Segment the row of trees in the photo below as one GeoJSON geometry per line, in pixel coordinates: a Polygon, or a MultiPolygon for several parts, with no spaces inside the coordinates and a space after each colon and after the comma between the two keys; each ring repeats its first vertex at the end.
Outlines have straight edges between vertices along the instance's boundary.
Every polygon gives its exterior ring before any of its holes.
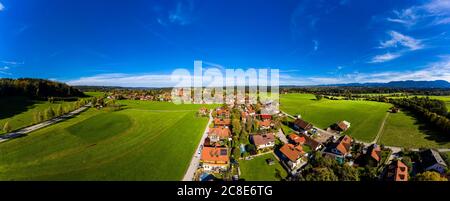
{"type": "MultiPolygon", "coordinates": [[[[55,106],[49,105],[46,109],[40,110],[35,110],[33,113],[33,124],[37,124],[42,122],[68,113],[81,107],[85,105],[91,101],[90,99],[80,99],[80,100],[62,105],[64,104],[59,104],[55,106]]],[[[3,124],[2,130],[6,133],[10,132],[14,129],[10,123],[9,121],[8,121],[3,124]]]]}
{"type": "Polygon", "coordinates": [[[410,94],[425,95],[450,95],[450,89],[431,89],[409,88],[402,88],[380,87],[348,86],[341,86],[337,87],[329,86],[302,87],[293,87],[285,86],[280,88],[280,93],[307,93],[320,94],[332,96],[353,97],[358,98],[366,95],[363,94],[390,94],[393,96],[397,96],[410,94]]]}
{"type": "Polygon", "coordinates": [[[0,96],[24,96],[34,98],[62,97],[81,97],[85,95],[82,92],[64,83],[41,79],[36,79],[26,78],[14,79],[4,78],[0,80],[0,96]]]}
{"type": "Polygon", "coordinates": [[[65,105],[59,104],[55,107],[50,106],[44,110],[40,111],[35,111],[33,114],[33,122],[36,124],[53,118],[56,117],[66,114],[83,106],[87,104],[90,101],[87,99],[80,99],[80,100],[70,103],[69,103],[65,105]]]}

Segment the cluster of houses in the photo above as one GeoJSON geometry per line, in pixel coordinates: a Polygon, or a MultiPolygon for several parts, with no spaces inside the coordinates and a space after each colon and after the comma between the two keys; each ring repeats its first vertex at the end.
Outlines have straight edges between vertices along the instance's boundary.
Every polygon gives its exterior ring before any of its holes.
{"type": "MultiPolygon", "coordinates": [[[[283,134],[280,129],[279,133],[274,131],[274,119],[275,115],[283,115],[280,113],[273,115],[259,112],[255,112],[255,108],[251,105],[240,105],[241,115],[241,123],[251,120],[256,120],[258,127],[258,132],[249,135],[249,142],[254,145],[258,153],[273,152],[276,157],[284,168],[292,175],[299,173],[312,157],[312,152],[321,152],[324,157],[329,157],[334,159],[341,164],[345,163],[355,166],[365,166],[368,164],[378,169],[383,170],[379,177],[381,179],[395,181],[409,181],[411,172],[410,168],[399,159],[391,159],[389,154],[382,154],[391,151],[377,144],[373,144],[360,150],[353,149],[357,142],[348,135],[343,134],[351,127],[351,123],[344,120],[336,123],[325,131],[317,128],[312,124],[300,118],[296,118],[292,125],[293,131],[290,133],[283,134]]],[[[214,173],[223,173],[229,171],[231,166],[235,161],[231,162],[231,149],[227,143],[233,140],[231,124],[231,111],[227,108],[220,107],[215,109],[213,124],[209,129],[201,151],[200,167],[203,172],[214,173]]],[[[421,171],[434,171],[444,174],[447,169],[447,164],[436,150],[430,149],[420,151],[420,161],[416,161],[421,166],[421,171]]],[[[206,116],[208,109],[200,109],[206,116]]]]}

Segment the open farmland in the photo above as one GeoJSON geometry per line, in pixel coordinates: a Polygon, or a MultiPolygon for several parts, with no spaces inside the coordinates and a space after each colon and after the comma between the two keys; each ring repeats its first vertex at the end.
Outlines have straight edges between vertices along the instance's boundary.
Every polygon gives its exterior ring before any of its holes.
{"type": "Polygon", "coordinates": [[[390,114],[387,120],[382,134],[380,140],[381,143],[386,145],[406,147],[415,148],[427,147],[428,148],[434,147],[435,148],[450,148],[450,139],[442,137],[443,133],[431,129],[426,125],[418,120],[407,112],[401,111],[398,113],[390,114]]]}
{"type": "Polygon", "coordinates": [[[0,180],[178,180],[182,178],[207,123],[208,119],[204,117],[196,117],[195,113],[201,105],[174,105],[170,103],[139,101],[117,101],[122,104],[126,104],[123,110],[112,112],[107,112],[95,109],[90,109],[68,120],[32,133],[27,136],[0,144],[0,180]]]}
{"type": "Polygon", "coordinates": [[[280,109],[292,115],[300,114],[302,118],[312,123],[319,128],[326,128],[335,123],[342,120],[348,120],[351,124],[351,128],[346,133],[356,138],[356,139],[368,142],[374,139],[386,114],[386,113],[391,106],[391,104],[368,101],[333,100],[323,99],[319,101],[315,99],[315,96],[311,94],[297,94],[293,93],[280,95],[280,109]]]}

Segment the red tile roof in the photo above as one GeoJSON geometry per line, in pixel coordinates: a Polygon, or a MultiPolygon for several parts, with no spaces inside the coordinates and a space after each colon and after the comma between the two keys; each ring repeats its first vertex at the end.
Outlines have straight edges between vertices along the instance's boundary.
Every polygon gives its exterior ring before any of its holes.
{"type": "Polygon", "coordinates": [[[228,153],[228,149],[227,148],[215,147],[203,147],[201,154],[201,159],[203,162],[212,163],[228,163],[229,159],[228,153]]]}
{"type": "Polygon", "coordinates": [[[398,160],[391,163],[388,168],[388,172],[387,174],[388,180],[401,181],[408,181],[409,176],[408,172],[408,168],[405,164],[398,160]]]}
{"type": "Polygon", "coordinates": [[[269,134],[253,135],[252,136],[253,141],[256,146],[260,145],[264,145],[270,142],[274,142],[275,141],[275,137],[274,134],[270,133],[269,134]]]}
{"type": "Polygon", "coordinates": [[[306,141],[305,137],[301,137],[296,134],[293,133],[288,136],[290,140],[294,142],[296,144],[304,144],[306,141]]]}
{"type": "Polygon", "coordinates": [[[259,122],[259,126],[270,127],[271,123],[271,120],[264,120],[259,122]]]}
{"type": "Polygon", "coordinates": [[[214,124],[217,126],[226,126],[231,124],[231,120],[229,119],[225,119],[215,118],[214,120],[214,124]]]}
{"type": "Polygon", "coordinates": [[[280,152],[284,155],[291,161],[295,162],[301,157],[304,155],[304,152],[301,146],[302,145],[295,146],[291,144],[285,144],[280,148],[280,152]]]}
{"type": "Polygon", "coordinates": [[[336,147],[336,149],[340,151],[343,155],[347,155],[350,151],[350,149],[352,138],[350,136],[346,135],[342,137],[341,137],[336,147]]]}
{"type": "Polygon", "coordinates": [[[208,134],[209,136],[214,135],[220,136],[218,137],[222,139],[230,138],[231,136],[231,132],[229,128],[222,127],[219,127],[215,128],[210,128],[208,134]]]}
{"type": "Polygon", "coordinates": [[[370,156],[374,159],[379,162],[381,159],[381,150],[380,146],[379,146],[375,144],[373,144],[370,151],[370,156]]]}
{"type": "Polygon", "coordinates": [[[259,116],[263,119],[270,119],[273,117],[269,114],[262,114],[259,116]]]}

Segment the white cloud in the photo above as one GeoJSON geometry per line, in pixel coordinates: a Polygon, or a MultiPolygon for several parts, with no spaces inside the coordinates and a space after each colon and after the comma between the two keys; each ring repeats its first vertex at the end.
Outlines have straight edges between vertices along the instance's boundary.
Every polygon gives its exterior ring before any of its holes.
{"type": "Polygon", "coordinates": [[[5,9],[4,5],[0,2],[0,11],[3,11],[5,9]]]}
{"type": "Polygon", "coordinates": [[[319,46],[319,42],[316,40],[314,40],[312,41],[314,45],[313,48],[314,51],[317,51],[319,46]]]}
{"type": "Polygon", "coordinates": [[[395,18],[387,18],[388,21],[393,22],[399,23],[407,26],[411,26],[417,23],[417,21],[419,17],[416,13],[416,8],[412,7],[400,11],[394,10],[393,12],[395,16],[395,18]]]}
{"type": "Polygon", "coordinates": [[[161,87],[174,86],[174,84],[171,80],[171,75],[141,74],[127,74],[116,73],[112,74],[102,74],[91,76],[86,77],[82,77],[78,79],[68,81],[67,83],[71,85],[79,85],[100,86],[112,86],[135,87],[161,87]]]}
{"type": "Polygon", "coordinates": [[[449,15],[450,9],[450,1],[448,0],[432,0],[427,3],[421,6],[421,7],[429,13],[435,15],[449,15]]]}
{"type": "Polygon", "coordinates": [[[369,73],[362,73],[356,72],[345,74],[339,76],[319,77],[295,77],[283,75],[280,76],[281,85],[310,85],[333,84],[356,83],[386,82],[395,81],[413,80],[420,81],[443,80],[450,81],[450,55],[446,55],[441,57],[440,61],[434,62],[429,64],[422,68],[417,70],[397,71],[389,71],[369,73]]]}
{"type": "Polygon", "coordinates": [[[380,48],[386,48],[402,46],[406,47],[410,50],[416,50],[421,49],[425,46],[420,42],[422,41],[413,38],[409,36],[407,36],[395,31],[389,31],[388,33],[391,37],[391,39],[389,40],[380,42],[380,48]]]}
{"type": "Polygon", "coordinates": [[[369,62],[370,63],[380,63],[389,61],[397,58],[401,56],[401,54],[397,53],[385,53],[387,54],[378,55],[374,56],[369,62]]]}
{"type": "Polygon", "coordinates": [[[425,24],[435,25],[448,24],[450,23],[450,0],[431,0],[423,4],[412,6],[408,8],[399,11],[395,10],[393,12],[395,16],[386,18],[386,20],[391,22],[398,23],[402,24],[408,27],[414,26],[420,22],[425,22],[425,24]]]}

